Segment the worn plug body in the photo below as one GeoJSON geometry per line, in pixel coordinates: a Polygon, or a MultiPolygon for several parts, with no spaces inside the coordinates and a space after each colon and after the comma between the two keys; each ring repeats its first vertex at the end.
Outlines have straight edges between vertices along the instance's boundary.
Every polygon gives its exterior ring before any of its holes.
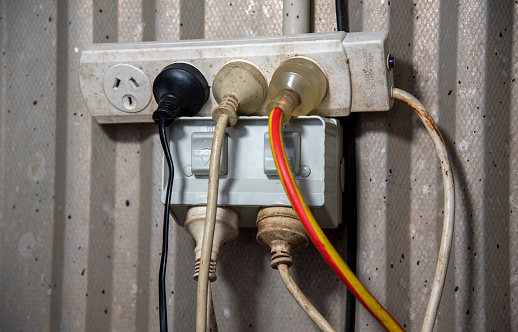
{"type": "Polygon", "coordinates": [[[274,73],[270,82],[268,90],[268,96],[270,100],[267,106],[268,113],[276,107],[282,108],[283,114],[283,123],[288,122],[292,115],[297,116],[306,115],[318,106],[327,93],[328,87],[328,80],[322,68],[314,61],[304,57],[292,57],[281,64],[274,73]]]}
{"type": "Polygon", "coordinates": [[[290,207],[268,207],[260,210],[257,217],[257,221],[258,233],[256,238],[259,243],[269,247],[271,251],[271,268],[277,269],[278,264],[285,264],[289,267],[293,266],[293,262],[291,253],[297,250],[307,248],[309,241],[308,236],[295,211],[290,207]]]}
{"type": "Polygon", "coordinates": [[[153,94],[158,106],[157,110],[153,114],[153,121],[158,124],[161,119],[165,119],[165,126],[169,127],[178,116],[193,116],[198,113],[209,97],[209,86],[204,76],[198,69],[191,65],[186,63],[174,63],[165,67],[155,79],[153,85],[153,94]]]}
{"type": "Polygon", "coordinates": [[[258,242],[271,248],[271,267],[278,270],[285,285],[298,304],[321,330],[327,332],[336,332],[333,328],[310,302],[296,284],[291,275],[289,269],[293,264],[291,253],[299,249],[306,248],[309,242],[308,236],[296,213],[292,208],[282,207],[268,207],[260,210],[257,219],[258,232],[257,237],[258,242]]]}
{"type": "Polygon", "coordinates": [[[248,62],[240,60],[236,60],[228,63],[223,66],[215,77],[213,84],[213,94],[215,99],[219,105],[215,107],[212,113],[213,120],[217,122],[217,120],[221,114],[225,114],[229,116],[229,126],[234,126],[237,121],[237,114],[244,115],[250,115],[256,111],[265,100],[267,92],[267,85],[266,80],[260,70],[252,64],[248,62]]]}
{"type": "MultiPolygon", "coordinates": [[[[218,207],[216,213],[216,220],[214,237],[211,256],[209,274],[209,279],[212,283],[217,279],[216,274],[216,266],[221,246],[225,243],[234,239],[238,236],[239,230],[239,217],[237,212],[230,208],[224,207],[218,207]]],[[[197,206],[189,208],[184,226],[186,230],[196,241],[195,254],[195,268],[194,279],[197,280],[199,272],[200,266],[201,253],[206,214],[206,206],[197,206]]]]}

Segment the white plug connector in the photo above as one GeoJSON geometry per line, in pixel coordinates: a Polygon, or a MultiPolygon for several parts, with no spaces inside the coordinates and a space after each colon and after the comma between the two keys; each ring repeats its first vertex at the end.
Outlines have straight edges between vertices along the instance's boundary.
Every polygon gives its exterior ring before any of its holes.
{"type": "Polygon", "coordinates": [[[285,264],[290,268],[293,264],[291,253],[300,249],[306,248],[309,242],[309,238],[305,229],[293,208],[289,207],[267,207],[260,210],[257,216],[257,225],[258,231],[256,239],[261,244],[270,248],[271,252],[271,267],[275,269],[281,264],[285,264]]]}
{"type": "MultiPolygon", "coordinates": [[[[216,266],[220,251],[221,246],[225,243],[234,239],[238,236],[239,230],[239,217],[237,212],[230,208],[224,207],[218,207],[216,213],[216,222],[211,257],[209,279],[212,282],[216,280],[216,266]]],[[[198,206],[189,208],[184,226],[186,230],[196,241],[195,254],[195,270],[194,279],[197,280],[200,264],[201,252],[204,226],[205,224],[206,210],[206,206],[198,206]]]]}
{"type": "Polygon", "coordinates": [[[299,116],[306,115],[318,106],[328,91],[328,81],[326,75],[318,63],[311,59],[304,57],[294,57],[287,60],[276,69],[269,84],[268,93],[270,100],[266,107],[268,113],[272,111],[275,107],[281,108],[283,112],[283,123],[288,122],[292,115],[299,116]]]}
{"type": "Polygon", "coordinates": [[[228,63],[223,66],[215,77],[212,88],[214,97],[219,105],[215,107],[211,114],[215,123],[221,114],[225,114],[229,116],[228,122],[230,126],[234,126],[237,121],[237,112],[241,115],[250,115],[259,109],[266,97],[268,86],[265,78],[259,69],[249,62],[240,60],[236,60],[228,63]]]}

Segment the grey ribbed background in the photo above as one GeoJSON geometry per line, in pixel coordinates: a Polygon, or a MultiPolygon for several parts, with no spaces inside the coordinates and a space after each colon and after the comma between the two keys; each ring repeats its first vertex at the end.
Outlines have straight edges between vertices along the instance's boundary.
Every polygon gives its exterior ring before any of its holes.
{"type": "MultiPolygon", "coordinates": [[[[160,201],[161,151],[154,124],[98,125],[84,105],[77,80],[80,52],[90,43],[277,35],[282,31],[282,1],[208,1],[126,0],[14,1],[0,0],[0,331],[129,331],[158,330],[157,285],[163,207],[160,201]]],[[[436,331],[518,331],[518,262],[518,177],[514,165],[518,165],[518,82],[518,5],[516,1],[482,0],[350,1],[348,6],[351,31],[389,29],[395,63],[395,85],[416,95],[431,111],[443,133],[454,164],[457,198],[454,248],[436,331]]],[[[438,161],[425,129],[410,109],[397,101],[391,112],[357,115],[356,137],[358,197],[358,276],[407,330],[420,330],[433,278],[442,226],[442,187],[438,161]]],[[[269,251],[255,243],[255,229],[243,229],[238,239],[225,246],[218,268],[218,280],[214,285],[214,301],[221,331],[307,331],[316,329],[291,298],[276,273],[269,266],[269,251]]],[[[182,227],[171,229],[168,275],[169,320],[172,331],[194,331],[195,285],[193,279],[193,242],[182,227]]],[[[345,329],[345,289],[312,246],[295,255],[294,277],[313,303],[338,330],[345,329]]],[[[318,32],[335,30],[334,1],[314,0],[313,29],[318,32]]],[[[382,329],[363,308],[357,307],[357,331],[378,331],[382,329]]],[[[338,249],[345,255],[344,227],[327,232],[338,249]]]]}

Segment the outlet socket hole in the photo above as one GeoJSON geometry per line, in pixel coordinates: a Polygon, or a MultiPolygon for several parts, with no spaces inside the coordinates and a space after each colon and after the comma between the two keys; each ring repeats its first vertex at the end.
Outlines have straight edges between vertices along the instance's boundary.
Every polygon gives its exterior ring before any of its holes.
{"type": "Polygon", "coordinates": [[[132,76],[129,80],[133,85],[135,88],[139,88],[139,85],[133,77],[132,76]]]}
{"type": "Polygon", "coordinates": [[[133,110],[136,106],[136,101],[134,96],[130,95],[126,95],[122,98],[122,102],[124,106],[127,110],[133,110]]]}
{"type": "Polygon", "coordinates": [[[121,80],[117,78],[117,80],[116,78],[113,86],[114,91],[115,90],[119,90],[118,89],[120,85],[121,80]]]}

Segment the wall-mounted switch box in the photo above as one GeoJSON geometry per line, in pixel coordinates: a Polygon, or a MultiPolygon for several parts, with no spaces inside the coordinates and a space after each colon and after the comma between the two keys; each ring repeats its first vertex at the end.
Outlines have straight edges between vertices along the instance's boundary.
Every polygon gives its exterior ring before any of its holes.
{"type": "MultiPolygon", "coordinates": [[[[298,174],[295,178],[304,198],[323,228],[336,228],[341,222],[341,201],[342,193],[340,184],[343,177],[340,165],[342,154],[341,126],[337,120],[313,116],[295,117],[283,127],[286,145],[290,146],[293,162],[300,165],[298,174]]],[[[226,129],[227,141],[227,172],[220,175],[218,202],[218,206],[230,206],[240,213],[241,227],[255,227],[256,217],[259,208],[266,206],[291,206],[277,174],[265,174],[265,136],[268,132],[268,117],[240,117],[236,125],[226,129]]],[[[195,175],[192,167],[193,151],[199,150],[200,146],[193,148],[192,144],[199,144],[192,135],[211,141],[215,125],[214,121],[208,117],[193,117],[191,118],[180,118],[174,122],[169,131],[170,147],[174,163],[175,173],[171,207],[179,222],[183,224],[188,206],[206,205],[208,175],[195,175]]],[[[167,183],[167,168],[163,167],[162,200],[165,203],[165,187],[167,183]]],[[[208,142],[201,145],[202,150],[210,146],[208,142]]],[[[210,150],[203,155],[210,155],[210,150]]]]}

